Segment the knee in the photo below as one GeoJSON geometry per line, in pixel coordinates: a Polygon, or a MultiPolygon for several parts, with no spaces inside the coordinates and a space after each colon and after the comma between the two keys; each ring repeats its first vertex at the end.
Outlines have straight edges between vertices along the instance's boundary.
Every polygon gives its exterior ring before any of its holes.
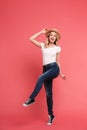
{"type": "Polygon", "coordinates": [[[41,74],[38,78],[38,81],[43,81],[43,76],[41,74]]]}

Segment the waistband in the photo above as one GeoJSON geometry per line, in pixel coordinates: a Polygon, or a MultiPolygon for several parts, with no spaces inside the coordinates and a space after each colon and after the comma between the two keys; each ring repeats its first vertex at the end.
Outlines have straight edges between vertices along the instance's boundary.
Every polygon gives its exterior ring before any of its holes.
{"type": "Polygon", "coordinates": [[[43,65],[43,67],[50,67],[57,64],[58,63],[54,62],[49,64],[43,65]]]}

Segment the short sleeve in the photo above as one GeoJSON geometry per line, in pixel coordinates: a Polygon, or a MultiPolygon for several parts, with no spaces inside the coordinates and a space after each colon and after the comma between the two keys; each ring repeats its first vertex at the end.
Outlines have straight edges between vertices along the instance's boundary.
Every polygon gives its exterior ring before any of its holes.
{"type": "Polygon", "coordinates": [[[57,53],[60,53],[61,49],[61,47],[59,46],[57,46],[57,53]]]}
{"type": "Polygon", "coordinates": [[[41,49],[45,48],[44,47],[44,43],[41,43],[41,49]]]}

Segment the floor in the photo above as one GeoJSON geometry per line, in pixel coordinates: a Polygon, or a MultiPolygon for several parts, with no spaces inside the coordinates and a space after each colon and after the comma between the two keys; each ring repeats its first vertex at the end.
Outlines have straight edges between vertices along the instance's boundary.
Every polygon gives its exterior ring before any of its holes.
{"type": "Polygon", "coordinates": [[[21,116],[17,117],[18,116],[6,117],[0,117],[1,118],[0,121],[0,130],[30,130],[28,129],[34,130],[38,129],[39,130],[52,130],[50,129],[55,130],[87,130],[87,118],[85,117],[79,116],[75,117],[77,116],[67,116],[59,115],[61,116],[56,116],[54,121],[52,125],[50,126],[47,125],[47,117],[43,116],[45,117],[30,118],[32,117],[29,118],[28,116],[26,117],[22,116],[24,117],[21,116]]]}

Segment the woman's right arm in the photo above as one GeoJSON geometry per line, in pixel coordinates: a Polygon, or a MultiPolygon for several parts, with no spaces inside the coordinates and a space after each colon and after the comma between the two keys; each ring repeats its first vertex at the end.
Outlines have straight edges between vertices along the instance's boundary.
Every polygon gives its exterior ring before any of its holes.
{"type": "Polygon", "coordinates": [[[36,39],[39,35],[44,34],[46,33],[47,29],[44,29],[39,32],[31,36],[29,39],[33,44],[39,47],[41,47],[41,42],[37,41],[36,39]]]}

